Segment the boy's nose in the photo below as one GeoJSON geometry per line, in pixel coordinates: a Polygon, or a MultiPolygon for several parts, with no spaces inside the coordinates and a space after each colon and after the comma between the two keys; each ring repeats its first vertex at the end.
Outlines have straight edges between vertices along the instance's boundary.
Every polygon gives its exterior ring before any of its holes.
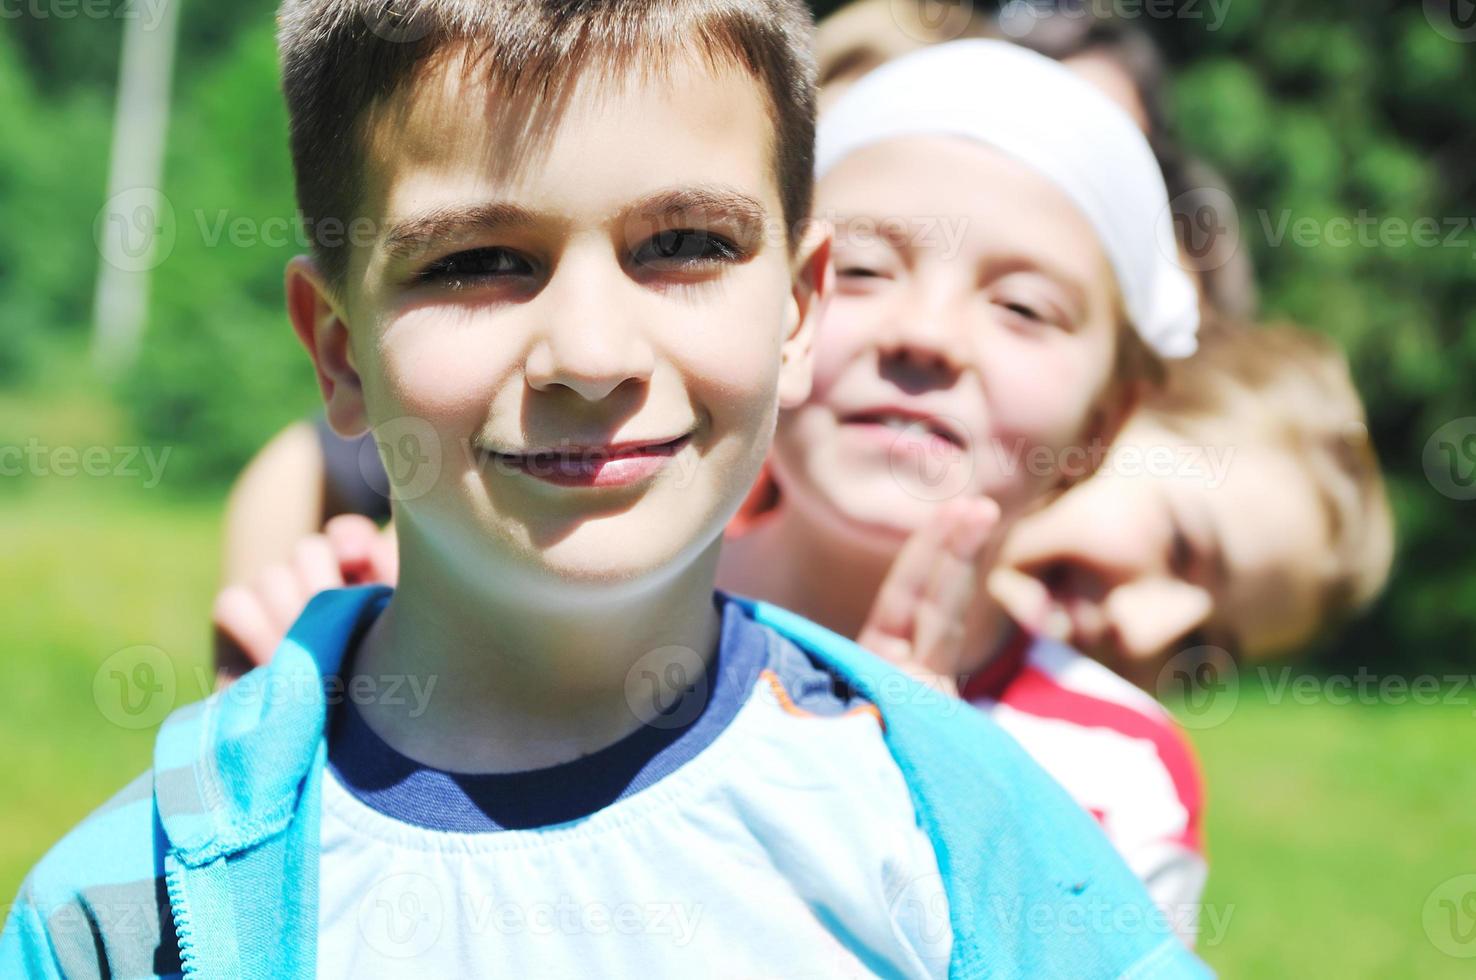
{"type": "Polygon", "coordinates": [[[526,382],[537,391],[566,388],[588,401],[600,401],[628,382],[648,382],[654,370],[654,352],[627,303],[621,302],[619,283],[607,283],[597,274],[581,274],[575,269],[563,269],[540,295],[542,326],[525,362],[526,382]]]}

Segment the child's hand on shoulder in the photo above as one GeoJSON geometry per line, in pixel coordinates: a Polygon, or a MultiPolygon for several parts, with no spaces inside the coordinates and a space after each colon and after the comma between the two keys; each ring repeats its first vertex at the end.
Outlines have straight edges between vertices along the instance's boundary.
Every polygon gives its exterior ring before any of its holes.
{"type": "Polygon", "coordinates": [[[335,517],[325,525],[323,532],[299,540],[290,559],[267,568],[249,584],[228,586],[218,594],[212,612],[219,682],[223,686],[254,667],[269,662],[275,650],[315,594],[328,589],[365,584],[395,584],[398,572],[398,552],[392,532],[382,531],[368,518],[353,514],[335,517]]]}
{"type": "Polygon", "coordinates": [[[950,501],[940,506],[928,522],[915,531],[899,553],[878,592],[866,622],[856,641],[944,694],[958,695],[957,677],[973,666],[979,651],[969,649],[968,615],[976,604],[981,587],[999,551],[999,507],[992,499],[979,497],[950,501]]]}

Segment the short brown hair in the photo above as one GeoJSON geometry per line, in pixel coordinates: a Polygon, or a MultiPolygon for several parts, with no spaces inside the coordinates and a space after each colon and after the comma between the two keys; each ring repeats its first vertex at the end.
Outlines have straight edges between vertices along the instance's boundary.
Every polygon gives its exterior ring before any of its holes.
{"type": "Polygon", "coordinates": [[[1206,338],[1196,356],[1168,366],[1167,383],[1142,409],[1167,428],[1200,439],[1219,422],[1289,451],[1306,471],[1321,498],[1331,548],[1323,572],[1322,620],[1335,622],[1350,616],[1375,598],[1388,578],[1395,548],[1394,524],[1378,461],[1368,432],[1366,414],[1343,353],[1329,338],[1284,323],[1276,326],[1227,328],[1206,338]]]}
{"type": "Polygon", "coordinates": [[[463,48],[472,51],[487,80],[505,91],[539,99],[552,95],[593,66],[609,71],[648,70],[693,55],[745,69],[764,87],[774,124],[775,173],[791,245],[810,208],[813,185],[814,96],[813,23],[808,7],[799,0],[284,0],[278,16],[278,40],[299,208],[310,229],[314,252],[335,289],[346,279],[349,251],[316,231],[329,221],[345,225],[355,217],[364,192],[365,120],[444,53],[463,48]]]}

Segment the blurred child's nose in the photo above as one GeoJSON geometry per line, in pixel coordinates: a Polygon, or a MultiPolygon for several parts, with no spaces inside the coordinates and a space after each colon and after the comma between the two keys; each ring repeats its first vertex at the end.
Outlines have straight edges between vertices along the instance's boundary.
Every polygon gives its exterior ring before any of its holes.
{"type": "Polygon", "coordinates": [[[1170,577],[1153,577],[1118,587],[1109,595],[1105,609],[1119,649],[1129,657],[1146,659],[1159,655],[1185,636],[1205,624],[1213,610],[1213,597],[1204,588],[1170,577]]]}
{"type": "Polygon", "coordinates": [[[538,391],[571,390],[586,401],[601,401],[626,383],[647,383],[654,370],[654,350],[642,327],[642,318],[634,306],[635,298],[622,295],[632,286],[616,262],[592,247],[582,254],[571,248],[535,301],[536,333],[525,364],[525,375],[528,385],[538,391]]]}
{"type": "Polygon", "coordinates": [[[938,290],[919,285],[914,287],[890,312],[879,333],[877,343],[883,365],[903,386],[948,384],[966,368],[969,347],[966,337],[966,312],[960,300],[938,290]]]}

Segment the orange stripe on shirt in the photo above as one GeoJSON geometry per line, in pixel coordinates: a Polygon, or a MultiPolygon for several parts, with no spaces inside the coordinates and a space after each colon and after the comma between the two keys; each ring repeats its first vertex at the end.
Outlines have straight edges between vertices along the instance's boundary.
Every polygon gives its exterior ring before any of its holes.
{"type": "Polygon", "coordinates": [[[838,715],[821,715],[807,710],[795,704],[777,674],[771,668],[764,668],[760,673],[760,677],[768,683],[782,709],[793,716],[810,718],[831,717],[843,717],[859,714],[870,714],[885,730],[885,724],[878,708],[873,704],[869,703],[858,705],[838,715]]]}

